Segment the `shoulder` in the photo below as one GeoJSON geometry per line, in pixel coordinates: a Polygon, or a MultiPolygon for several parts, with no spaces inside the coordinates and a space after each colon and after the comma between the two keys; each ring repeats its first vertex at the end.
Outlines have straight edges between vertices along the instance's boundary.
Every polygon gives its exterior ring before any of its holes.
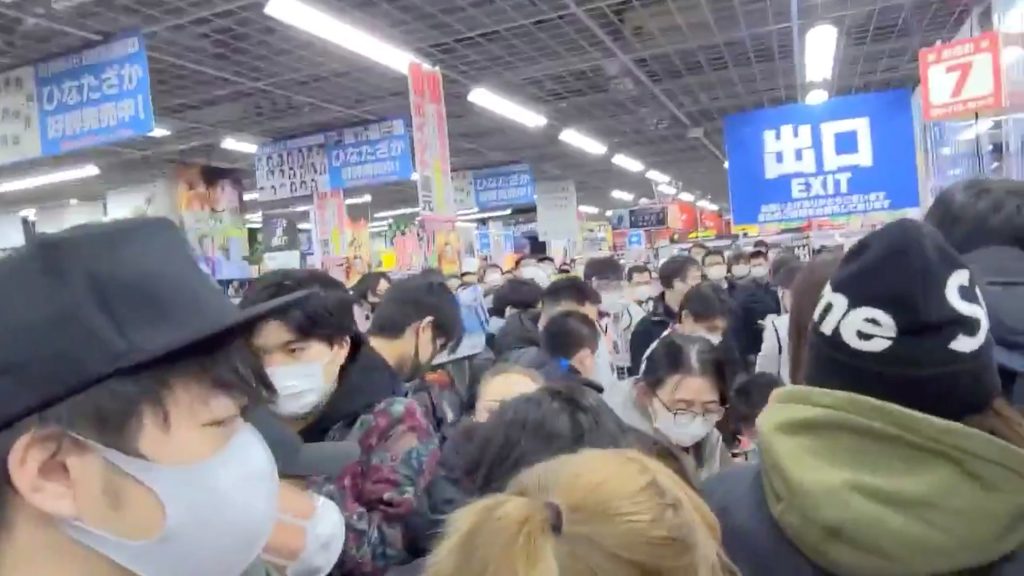
{"type": "Polygon", "coordinates": [[[397,435],[410,436],[420,440],[429,440],[436,437],[434,429],[422,407],[417,401],[407,398],[389,398],[375,405],[372,411],[360,417],[353,428],[350,438],[358,441],[365,451],[368,447],[367,444],[379,444],[397,435]]]}

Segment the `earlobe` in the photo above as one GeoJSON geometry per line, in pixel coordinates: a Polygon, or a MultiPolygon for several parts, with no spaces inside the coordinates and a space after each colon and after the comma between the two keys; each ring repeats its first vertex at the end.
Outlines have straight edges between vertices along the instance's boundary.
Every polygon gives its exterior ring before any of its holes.
{"type": "Polygon", "coordinates": [[[69,461],[74,458],[66,445],[66,441],[59,432],[42,432],[34,430],[25,433],[15,441],[8,455],[6,462],[14,492],[28,505],[49,516],[71,519],[76,518],[79,512],[75,497],[74,480],[76,463],[69,461]]]}

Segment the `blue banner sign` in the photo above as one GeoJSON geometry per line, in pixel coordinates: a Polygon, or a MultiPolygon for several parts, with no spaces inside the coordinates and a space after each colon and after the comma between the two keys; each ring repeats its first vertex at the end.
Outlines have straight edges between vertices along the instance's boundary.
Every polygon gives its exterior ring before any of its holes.
{"type": "Polygon", "coordinates": [[[331,189],[349,189],[363,186],[410,180],[414,171],[408,123],[405,119],[391,119],[340,129],[329,146],[329,176],[331,189]]]}
{"type": "Polygon", "coordinates": [[[636,249],[644,249],[644,234],[642,230],[629,230],[627,237],[627,249],[631,250],[636,249]]]}
{"type": "Polygon", "coordinates": [[[482,211],[535,204],[535,184],[530,166],[525,163],[471,171],[476,205],[482,211]]]}
{"type": "Polygon", "coordinates": [[[150,91],[150,77],[144,39],[140,34],[121,37],[87,49],[0,74],[0,164],[44,156],[53,156],[80,149],[146,135],[155,128],[155,120],[150,91]]]}
{"type": "Polygon", "coordinates": [[[910,92],[905,89],[835,98],[818,105],[796,104],[732,115],[725,119],[725,138],[729,161],[728,168],[730,197],[734,224],[750,224],[804,221],[809,219],[868,212],[895,210],[918,207],[919,203],[916,154],[910,92]]]}
{"type": "Polygon", "coordinates": [[[492,254],[491,235],[490,230],[481,230],[476,232],[477,248],[478,254],[482,256],[488,256],[492,254]]]}

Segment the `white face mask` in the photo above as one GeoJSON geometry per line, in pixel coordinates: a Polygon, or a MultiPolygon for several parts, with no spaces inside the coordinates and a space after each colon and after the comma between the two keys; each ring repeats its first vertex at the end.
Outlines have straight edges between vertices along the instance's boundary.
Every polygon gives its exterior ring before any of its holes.
{"type": "Polygon", "coordinates": [[[625,296],[624,292],[618,291],[608,291],[600,293],[602,299],[600,309],[609,314],[616,314],[622,312],[626,307],[628,303],[625,296]]]}
{"type": "Polygon", "coordinates": [[[653,411],[654,427],[678,446],[688,448],[702,440],[714,429],[717,419],[711,418],[690,413],[682,413],[678,415],[674,415],[663,406],[660,401],[654,400],[653,411]]]}
{"type": "Polygon", "coordinates": [[[321,405],[331,393],[331,389],[324,381],[325,364],[318,362],[303,362],[270,367],[265,369],[279,395],[272,406],[274,412],[285,418],[293,418],[307,415],[321,405]]]}
{"type": "Polygon", "coordinates": [[[732,268],[732,273],[733,277],[738,279],[747,277],[751,271],[749,265],[734,265],[732,268]]]}
{"type": "Polygon", "coordinates": [[[309,520],[303,521],[292,518],[281,518],[285,522],[302,526],[306,536],[306,544],[299,558],[290,563],[265,554],[264,558],[276,565],[286,567],[285,576],[325,576],[332,570],[341,555],[345,540],[345,528],[344,519],[338,507],[334,502],[316,494],[316,508],[314,514],[309,520]]]}
{"type": "Polygon", "coordinates": [[[630,288],[631,300],[635,302],[644,302],[652,298],[654,294],[653,288],[650,286],[638,286],[630,288]]]}
{"type": "Polygon", "coordinates": [[[484,284],[489,287],[496,287],[502,284],[502,276],[498,274],[492,275],[485,275],[484,280],[484,284]]]}
{"type": "Polygon", "coordinates": [[[706,269],[706,274],[709,280],[714,281],[720,281],[726,277],[727,270],[725,265],[714,265],[706,269]]]}
{"type": "Polygon", "coordinates": [[[758,279],[766,277],[768,274],[768,270],[767,266],[761,265],[757,265],[750,268],[750,276],[758,279]]]}
{"type": "Polygon", "coordinates": [[[133,541],[107,534],[75,520],[61,522],[61,528],[69,537],[107,557],[135,574],[150,576],[205,576],[241,574],[260,553],[270,536],[277,519],[279,484],[278,474],[273,457],[258,431],[246,423],[219,452],[205,460],[191,464],[169,466],[130,456],[85,439],[103,458],[150,489],[162,504],[165,520],[161,533],[154,538],[143,541],[133,541]]]}

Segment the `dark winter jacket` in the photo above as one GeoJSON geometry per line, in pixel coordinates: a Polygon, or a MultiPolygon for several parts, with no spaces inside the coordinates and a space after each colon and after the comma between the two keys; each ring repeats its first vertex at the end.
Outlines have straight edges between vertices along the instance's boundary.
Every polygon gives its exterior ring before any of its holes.
{"type": "Polygon", "coordinates": [[[779,298],[775,290],[765,281],[751,279],[739,282],[733,293],[734,306],[730,324],[729,333],[742,357],[747,358],[756,356],[760,351],[762,343],[763,327],[760,323],[770,314],[781,314],[781,308],[779,298]]]}
{"type": "Polygon", "coordinates": [[[629,347],[630,351],[630,376],[638,375],[644,356],[650,348],[671,326],[675,325],[678,319],[678,311],[671,308],[665,301],[663,293],[653,300],[651,311],[638,322],[631,335],[629,347]]]}
{"type": "Polygon", "coordinates": [[[778,391],[758,420],[761,463],[736,466],[709,480],[704,487],[704,497],[720,521],[726,553],[744,576],[936,576],[956,575],[1016,576],[1024,573],[1024,450],[965,426],[855,394],[794,385],[778,391]]]}
{"type": "Polygon", "coordinates": [[[538,326],[540,311],[532,310],[511,314],[495,336],[494,347],[494,353],[500,362],[507,358],[509,354],[526,349],[539,348],[540,344],[540,332],[538,326]]]}
{"type": "Polygon", "coordinates": [[[1005,394],[1019,405],[1024,405],[1024,251],[1015,248],[999,246],[986,248],[965,255],[964,259],[971,268],[981,288],[991,322],[991,332],[996,345],[996,356],[1005,394]]]}

